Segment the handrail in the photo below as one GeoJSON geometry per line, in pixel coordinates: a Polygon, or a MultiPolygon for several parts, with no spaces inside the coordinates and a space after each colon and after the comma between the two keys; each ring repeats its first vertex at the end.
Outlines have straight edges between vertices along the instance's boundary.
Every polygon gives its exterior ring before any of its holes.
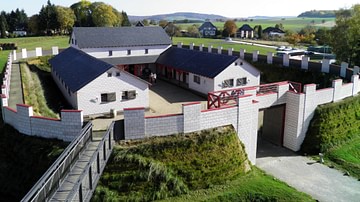
{"type": "Polygon", "coordinates": [[[110,155],[113,148],[114,143],[111,138],[111,135],[113,131],[114,125],[115,122],[113,121],[108,128],[107,132],[105,134],[99,144],[98,147],[93,154],[80,176],[66,200],[67,201],[73,201],[75,196],[79,191],[81,189],[83,189],[82,184],[82,183],[85,178],[89,173],[89,171],[92,165],[98,158],[101,149],[106,149],[106,145],[104,146],[107,142],[106,143],[107,139],[109,142],[109,146],[107,149],[110,151],[106,153],[106,158],[100,166],[99,171],[95,177],[90,177],[89,183],[91,183],[89,192],[88,192],[84,195],[81,194],[81,199],[82,198],[80,201],[83,201],[82,199],[85,199],[84,201],[89,201],[91,200],[87,197],[89,196],[91,197],[97,183],[105,167],[110,155]]]}
{"type": "Polygon", "coordinates": [[[76,151],[75,150],[80,143],[84,143],[83,141],[85,138],[85,144],[90,138],[92,128],[92,124],[90,121],[81,131],[79,136],[74,140],[70,144],[57,159],[45,173],[37,182],[32,188],[23,198],[21,201],[44,201],[48,197],[50,192],[54,189],[54,185],[49,187],[45,187],[51,183],[59,185],[62,177],[60,176],[57,182],[52,181],[54,177],[60,169],[63,169],[60,174],[64,177],[64,171],[68,169],[73,161],[73,159],[71,160],[69,165],[64,168],[63,166],[71,155],[75,156],[83,150],[81,149],[74,155],[76,151]],[[42,199],[39,195],[44,192],[42,199]],[[49,190],[44,189],[46,188],[49,190]]]}

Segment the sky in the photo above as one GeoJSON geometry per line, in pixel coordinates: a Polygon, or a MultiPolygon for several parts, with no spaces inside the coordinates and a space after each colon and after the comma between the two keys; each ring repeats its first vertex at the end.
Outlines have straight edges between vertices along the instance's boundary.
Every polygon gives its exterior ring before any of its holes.
{"type": "MultiPolygon", "coordinates": [[[[192,12],[208,14],[216,14],[231,18],[240,17],[263,16],[296,16],[305,11],[314,10],[336,10],[342,8],[349,8],[356,3],[360,4],[360,0],[303,0],[299,1],[293,0],[248,0],[246,1],[236,0],[157,0],[97,0],[111,5],[120,11],[123,10],[129,15],[146,16],[150,15],[174,13],[175,12],[192,12]]],[[[28,16],[38,13],[43,5],[46,5],[47,0],[0,0],[0,11],[3,10],[9,12],[17,8],[24,9],[28,16]]],[[[70,7],[69,6],[75,3],[81,0],[51,0],[52,4],[70,7]]]]}

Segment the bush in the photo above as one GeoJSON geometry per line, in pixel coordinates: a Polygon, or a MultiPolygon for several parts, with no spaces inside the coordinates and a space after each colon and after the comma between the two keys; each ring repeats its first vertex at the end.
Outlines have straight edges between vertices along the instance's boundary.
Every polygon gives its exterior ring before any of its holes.
{"type": "Polygon", "coordinates": [[[0,44],[0,46],[2,49],[3,50],[17,50],[17,47],[16,43],[2,43],[4,44],[0,44]]]}
{"type": "Polygon", "coordinates": [[[360,137],[360,96],[355,96],[357,97],[352,97],[339,102],[323,105],[318,107],[315,111],[314,117],[312,119],[304,141],[301,148],[302,151],[309,154],[317,154],[320,152],[325,152],[334,147],[342,144],[347,142],[356,137],[360,137]]]}

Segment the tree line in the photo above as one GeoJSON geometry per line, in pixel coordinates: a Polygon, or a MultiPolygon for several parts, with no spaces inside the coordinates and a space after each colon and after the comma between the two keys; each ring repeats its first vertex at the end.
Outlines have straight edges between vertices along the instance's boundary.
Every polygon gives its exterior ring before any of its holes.
{"type": "Polygon", "coordinates": [[[90,1],[84,0],[73,4],[69,7],[65,7],[53,4],[48,0],[47,4],[43,5],[38,14],[28,17],[24,10],[17,9],[7,14],[4,10],[0,14],[0,32],[2,39],[8,36],[7,32],[12,33],[15,31],[26,31],[35,35],[69,34],[71,31],[73,26],[80,27],[102,27],[106,26],[108,27],[131,26],[131,25],[126,12],[122,11],[120,12],[110,5],[100,2],[91,3],[90,1]]]}

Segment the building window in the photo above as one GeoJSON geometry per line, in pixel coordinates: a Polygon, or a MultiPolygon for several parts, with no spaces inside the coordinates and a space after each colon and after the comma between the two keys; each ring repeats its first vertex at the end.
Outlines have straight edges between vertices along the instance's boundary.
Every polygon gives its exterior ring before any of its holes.
{"type": "Polygon", "coordinates": [[[74,39],[70,40],[72,41],[72,44],[74,44],[74,39]]]}
{"type": "Polygon", "coordinates": [[[195,83],[200,84],[200,77],[196,75],[194,75],[193,80],[195,83]]]}
{"type": "Polygon", "coordinates": [[[127,55],[131,55],[131,50],[127,50],[127,55]]]}
{"type": "Polygon", "coordinates": [[[112,77],[112,72],[110,72],[109,74],[108,72],[108,77],[112,77]]]}
{"type": "Polygon", "coordinates": [[[122,94],[122,100],[126,100],[135,99],[136,97],[136,91],[134,90],[130,91],[123,91],[122,94]]]}
{"type": "Polygon", "coordinates": [[[116,77],[119,77],[120,76],[120,72],[116,72],[116,77]]]}
{"type": "Polygon", "coordinates": [[[149,52],[149,50],[147,49],[145,49],[145,54],[148,54],[149,52]]]}
{"type": "Polygon", "coordinates": [[[224,80],[222,84],[223,89],[224,88],[233,87],[234,85],[234,79],[226,79],[228,80],[224,80]]]}
{"type": "Polygon", "coordinates": [[[101,103],[111,102],[116,101],[116,93],[114,92],[112,93],[105,93],[101,94],[101,103]]]}
{"type": "Polygon", "coordinates": [[[112,56],[113,54],[112,50],[109,51],[109,56],[112,56]]]}
{"type": "Polygon", "coordinates": [[[236,86],[242,86],[247,84],[247,77],[242,77],[244,78],[238,78],[236,82],[236,86]]]}

